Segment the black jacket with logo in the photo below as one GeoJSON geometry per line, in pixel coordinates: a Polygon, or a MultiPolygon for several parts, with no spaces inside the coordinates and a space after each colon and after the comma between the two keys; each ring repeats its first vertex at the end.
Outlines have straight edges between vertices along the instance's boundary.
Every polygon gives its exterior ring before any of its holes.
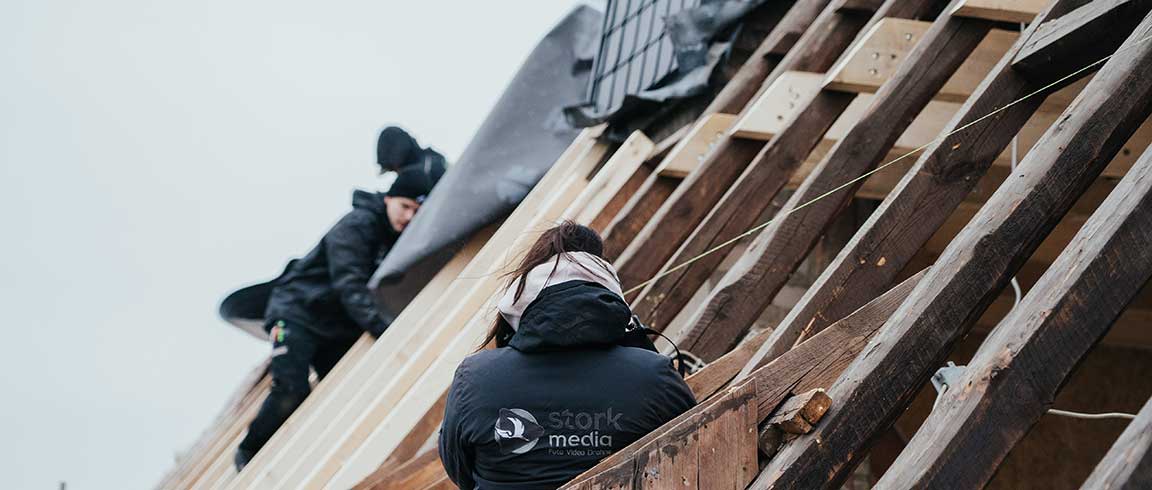
{"type": "Polygon", "coordinates": [[[388,220],[382,194],[359,191],[353,193],[353,209],[329,230],[317,245],[304,257],[290,262],[281,276],[277,278],[265,312],[265,318],[270,321],[283,320],[303,326],[319,336],[329,338],[345,338],[357,336],[366,331],[378,337],[389,325],[394,317],[380,309],[367,283],[376,268],[399,236],[388,220]]]}
{"type": "Polygon", "coordinates": [[[508,347],[483,351],[466,358],[458,368],[449,393],[440,438],[439,453],[449,476],[461,489],[506,490],[554,489],[695,405],[694,397],[668,357],[640,348],[622,346],[631,313],[621,298],[596,283],[571,281],[547,287],[527,308],[508,347]]]}

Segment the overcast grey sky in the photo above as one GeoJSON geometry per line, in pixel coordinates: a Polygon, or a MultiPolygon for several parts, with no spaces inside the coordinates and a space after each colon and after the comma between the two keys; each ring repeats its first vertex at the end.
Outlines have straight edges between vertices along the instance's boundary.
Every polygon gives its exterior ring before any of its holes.
{"type": "Polygon", "coordinates": [[[274,276],[290,256],[302,254],[350,206],[350,189],[381,187],[374,165],[375,135],[382,126],[398,122],[451,158],[459,154],[533,44],[579,0],[289,2],[285,1],[6,0],[0,4],[0,303],[3,315],[0,345],[0,489],[55,489],[62,480],[72,489],[151,488],[172,464],[174,454],[195,440],[243,377],[266,353],[266,346],[218,320],[214,310],[223,295],[237,286],[274,276]]]}

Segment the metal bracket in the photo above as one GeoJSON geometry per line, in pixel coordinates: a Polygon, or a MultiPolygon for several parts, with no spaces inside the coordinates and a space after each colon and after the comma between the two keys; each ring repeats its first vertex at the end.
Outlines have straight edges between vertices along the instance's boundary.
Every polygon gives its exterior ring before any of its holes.
{"type": "Polygon", "coordinates": [[[965,370],[965,366],[957,366],[953,361],[948,361],[946,366],[938,369],[931,379],[932,383],[938,394],[947,388],[945,387],[958,385],[959,381],[965,370]]]}

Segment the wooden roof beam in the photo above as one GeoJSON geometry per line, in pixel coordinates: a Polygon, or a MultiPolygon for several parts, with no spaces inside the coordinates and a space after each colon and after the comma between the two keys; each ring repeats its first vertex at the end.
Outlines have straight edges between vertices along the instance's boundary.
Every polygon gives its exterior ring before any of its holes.
{"type": "MultiPolygon", "coordinates": [[[[771,337],[743,370],[741,376],[784,352],[801,339],[814,333],[868,301],[874,291],[887,287],[959,205],[980,183],[994,161],[1026,124],[1043,102],[1040,96],[1018,100],[1052,82],[1035,78],[1026,78],[1011,68],[1010,53],[1001,60],[942,132],[949,134],[999,109],[997,116],[985,119],[976,125],[945,138],[926,149],[868,220],[777,327],[771,337]]],[[[1065,8],[1077,0],[1059,0],[1050,6],[1050,11],[1065,8]]],[[[1101,50],[1099,56],[1109,55],[1111,51],[1101,50]]]]}
{"type": "MultiPolygon", "coordinates": [[[[785,399],[794,394],[829,386],[905,299],[925,275],[921,271],[803,345],[783,356],[739,384],[700,404],[625,448],[607,457],[591,469],[562,487],[568,489],[609,488],[597,485],[613,482],[632,482],[636,474],[653,465],[643,457],[669,447],[677,447],[695,436],[701,425],[723,412],[751,401],[754,408],[750,450],[755,451],[757,446],[755,425],[772,415],[785,399]]],[[[714,367],[708,365],[701,374],[714,367]]]]}
{"type": "MultiPolygon", "coordinates": [[[[614,258],[622,282],[626,287],[637,284],[655,274],[676,251],[680,244],[705,217],[753,158],[765,145],[761,142],[727,137],[723,139],[693,173],[688,176],[662,206],[645,220],[634,236],[607,236],[605,246],[606,251],[617,254],[614,258]]],[[[825,71],[840,56],[868,21],[868,16],[856,13],[838,14],[833,5],[829,5],[812,24],[793,50],[788,53],[765,80],[769,83],[788,70],[825,71]]],[[[635,224],[635,219],[617,217],[619,221],[626,220],[635,224]]],[[[910,3],[917,4],[932,0],[918,0],[910,3]]]]}
{"type": "MultiPolygon", "coordinates": [[[[852,196],[857,186],[839,187],[878,165],[905,130],[991,29],[991,22],[943,15],[937,20],[893,76],[883,86],[866,112],[788,200],[771,224],[759,232],[743,255],[710,293],[705,303],[692,317],[691,326],[679,342],[680,347],[706,360],[714,359],[731,349],[770,302],[852,196]],[[812,205],[805,204],[818,198],[812,205]]],[[[748,178],[756,184],[748,187],[750,192],[775,195],[763,189],[781,188],[802,160],[782,164],[771,161],[765,166],[783,175],[763,182],[748,178]]],[[[791,147],[789,137],[804,125],[797,123],[810,120],[809,110],[769,144],[769,148],[791,147]]],[[[825,131],[806,131],[797,137],[810,152],[825,131]]],[[[814,101],[841,94],[835,91],[822,90],[814,101]]],[[[745,188],[742,181],[729,194],[745,188]]]]}
{"type": "MultiPolygon", "coordinates": [[[[800,109],[784,131],[767,144],[729,137],[684,184],[683,189],[666,203],[658,220],[653,220],[617,263],[623,284],[631,286],[653,277],[665,267],[686,261],[751,228],[772,203],[773,197],[819,142],[824,134],[851,102],[855,94],[819,90],[815,97],[796,98],[800,109]]],[[[890,1],[866,22],[858,16],[838,13],[833,5],[824,11],[795,50],[781,63],[779,77],[788,71],[824,71],[842,56],[858,33],[889,15],[917,17],[940,6],[938,0],[890,1]]],[[[712,254],[649,285],[632,304],[635,312],[653,328],[664,329],[723,260],[725,254],[712,254]]]]}
{"type": "MultiPolygon", "coordinates": [[[[795,53],[791,50],[782,58],[772,52],[796,44],[783,41],[792,32],[809,32],[809,27],[816,22],[815,12],[827,5],[830,0],[798,0],[704,111],[704,115],[716,113],[738,113],[753,98],[765,80],[771,80],[781,64],[790,64],[790,60],[799,58],[810,50],[804,47],[795,53]]],[[[635,192],[603,230],[606,257],[615,262],[618,257],[649,222],[681,184],[681,179],[653,173],[635,192]]],[[[730,165],[741,165],[754,155],[760,144],[753,142],[735,145],[731,150],[732,154],[721,162],[730,165]]]]}
{"type": "Polygon", "coordinates": [[[878,484],[895,488],[982,488],[992,477],[1005,456],[1047,410],[1069,375],[1100,339],[1152,275],[1152,251],[1145,245],[1152,241],[1152,152],[1148,150],[1032,289],[987,338],[954,386],[950,386],[937,406],[878,484]]]}
{"type": "Polygon", "coordinates": [[[1138,490],[1152,487],[1152,400],[1149,400],[1130,423],[1082,486],[1081,490],[1109,489],[1124,490],[1138,490]]]}
{"type": "Polygon", "coordinates": [[[1152,9],[1152,0],[1097,0],[1089,2],[1062,16],[1044,22],[1037,27],[1014,57],[1013,67],[1029,76],[1041,76],[1052,78],[1068,74],[1071,70],[1086,66],[1098,60],[1099,46],[1114,47],[1119,45],[1140,20],[1152,9]]]}
{"type": "Polygon", "coordinates": [[[1022,169],[1005,183],[929,271],[926,277],[866,348],[867,355],[857,358],[828,392],[836,402],[819,427],[781,450],[750,488],[822,488],[841,484],[865,453],[870,440],[891,425],[948,354],[953,343],[964,334],[1008,282],[1013,273],[1099,173],[1141,122],[1152,112],[1152,43],[1130,44],[1152,33],[1152,15],[1141,23],[1115,57],[1110,59],[1066,112],[1059,125],[1052,128],[1023,162],[1022,169]]]}

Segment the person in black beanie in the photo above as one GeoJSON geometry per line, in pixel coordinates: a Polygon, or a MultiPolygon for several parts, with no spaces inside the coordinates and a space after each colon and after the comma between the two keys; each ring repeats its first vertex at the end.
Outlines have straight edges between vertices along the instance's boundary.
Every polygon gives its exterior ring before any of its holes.
{"type": "Polygon", "coordinates": [[[378,163],[383,171],[395,171],[397,176],[390,189],[383,193],[356,190],[353,194],[352,210],[333,226],[306,256],[289,262],[284,272],[275,281],[265,312],[265,327],[272,343],[271,390],[236,451],[234,461],[238,472],[247,464],[310,393],[309,374],[310,366],[322,380],[364,331],[378,338],[395,318],[380,308],[367,282],[445,171],[445,159],[433,150],[421,147],[402,128],[390,127],[382,130],[378,143],[378,163]]]}

